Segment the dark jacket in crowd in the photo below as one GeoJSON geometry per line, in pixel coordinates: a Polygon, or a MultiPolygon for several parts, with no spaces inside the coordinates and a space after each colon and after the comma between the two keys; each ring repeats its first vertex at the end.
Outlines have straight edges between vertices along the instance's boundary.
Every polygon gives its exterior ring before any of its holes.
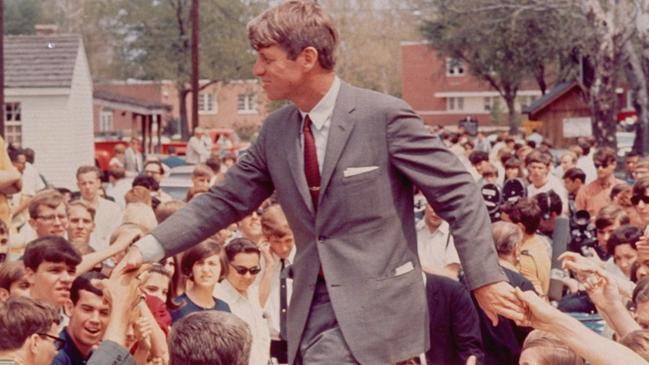
{"type": "Polygon", "coordinates": [[[85,365],[88,359],[83,356],[77,348],[74,342],[67,331],[67,327],[60,332],[59,337],[65,341],[64,347],[60,350],[58,352],[50,365],[85,365]]]}
{"type": "Polygon", "coordinates": [[[449,278],[436,275],[426,274],[426,288],[429,313],[429,328],[431,348],[426,354],[427,362],[431,364],[464,365],[467,359],[472,355],[476,356],[478,365],[483,364],[484,355],[478,314],[471,299],[471,295],[463,284],[449,278]]]}

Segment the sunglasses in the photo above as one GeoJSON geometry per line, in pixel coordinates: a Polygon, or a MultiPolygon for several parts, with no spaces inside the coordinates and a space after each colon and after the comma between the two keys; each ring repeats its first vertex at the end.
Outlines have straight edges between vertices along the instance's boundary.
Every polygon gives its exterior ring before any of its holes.
{"type": "Polygon", "coordinates": [[[603,168],[607,168],[609,165],[610,167],[610,163],[606,162],[594,162],[594,166],[596,169],[603,168]]]}
{"type": "Polygon", "coordinates": [[[637,195],[635,195],[631,197],[631,201],[634,206],[639,204],[640,200],[641,201],[645,204],[649,204],[649,196],[643,195],[644,196],[637,195]]]}
{"type": "Polygon", "coordinates": [[[243,275],[244,275],[249,272],[252,275],[257,275],[261,270],[261,268],[257,266],[249,268],[241,266],[237,266],[230,264],[237,272],[238,274],[243,275]]]}
{"type": "Polygon", "coordinates": [[[52,342],[56,349],[56,350],[60,350],[64,347],[65,343],[65,340],[61,339],[61,338],[44,333],[37,333],[39,336],[48,338],[53,340],[53,342],[52,342]]]}

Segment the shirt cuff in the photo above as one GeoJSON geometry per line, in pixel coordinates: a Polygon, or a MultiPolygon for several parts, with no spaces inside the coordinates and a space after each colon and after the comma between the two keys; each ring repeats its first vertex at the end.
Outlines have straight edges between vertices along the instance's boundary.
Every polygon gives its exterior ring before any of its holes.
{"type": "Polygon", "coordinates": [[[158,240],[152,235],[147,235],[134,244],[134,245],[140,252],[145,262],[157,262],[161,260],[165,257],[165,253],[164,249],[158,240]]]}

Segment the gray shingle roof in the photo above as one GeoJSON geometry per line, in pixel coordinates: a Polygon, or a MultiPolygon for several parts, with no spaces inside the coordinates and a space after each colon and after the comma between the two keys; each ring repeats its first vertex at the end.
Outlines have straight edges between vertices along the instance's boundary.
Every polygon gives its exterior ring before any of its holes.
{"type": "Polygon", "coordinates": [[[532,103],[528,106],[523,108],[522,112],[526,114],[532,114],[536,113],[545,107],[571,89],[578,84],[574,81],[566,81],[556,85],[544,95],[532,103]]]}
{"type": "Polygon", "coordinates": [[[30,35],[8,36],[4,37],[5,73],[5,87],[10,88],[70,88],[76,59],[80,43],[80,36],[71,34],[55,34],[51,35],[30,35]]]}

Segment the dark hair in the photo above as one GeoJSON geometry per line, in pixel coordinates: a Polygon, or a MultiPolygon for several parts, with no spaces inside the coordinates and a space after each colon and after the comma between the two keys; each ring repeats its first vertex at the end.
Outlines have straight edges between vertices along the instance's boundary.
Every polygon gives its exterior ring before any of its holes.
{"type": "Polygon", "coordinates": [[[24,150],[20,149],[22,148],[15,147],[13,148],[8,148],[7,151],[11,162],[15,162],[17,161],[19,156],[22,155],[26,157],[24,150]]]}
{"type": "Polygon", "coordinates": [[[579,168],[574,167],[569,169],[564,173],[563,178],[564,179],[577,180],[581,180],[582,183],[585,183],[586,179],[586,175],[584,171],[579,168]]]}
{"type": "Polygon", "coordinates": [[[248,325],[234,314],[218,311],[202,311],[193,313],[182,318],[173,326],[168,340],[169,348],[170,365],[248,365],[252,339],[252,336],[248,325]]]}
{"type": "Polygon", "coordinates": [[[92,284],[92,280],[102,280],[107,278],[104,274],[97,272],[90,271],[83,274],[75,278],[72,284],[70,291],[70,298],[73,304],[76,305],[80,297],[80,291],[83,290],[87,291],[98,296],[103,296],[103,291],[92,284]]]}
{"type": "Polygon", "coordinates": [[[552,162],[552,157],[549,153],[541,151],[537,149],[538,150],[534,150],[527,155],[525,159],[525,165],[528,166],[533,163],[541,163],[547,166],[550,166],[552,162]]]}
{"type": "Polygon", "coordinates": [[[582,150],[582,156],[585,156],[589,154],[590,152],[591,145],[589,141],[584,137],[579,137],[577,140],[577,144],[582,150]]]}
{"type": "Polygon", "coordinates": [[[468,158],[470,162],[472,165],[476,165],[482,162],[489,161],[489,154],[483,151],[472,151],[468,158]]]}
{"type": "MultiPolygon", "coordinates": [[[[220,254],[222,249],[220,242],[213,238],[208,238],[197,245],[187,250],[183,255],[181,262],[181,272],[190,279],[192,279],[192,270],[195,263],[208,257],[220,254]]],[[[225,273],[225,266],[221,261],[221,278],[225,273]]]]}
{"type": "Polygon", "coordinates": [[[34,299],[26,297],[10,297],[7,301],[0,306],[0,352],[7,352],[21,348],[27,339],[34,334],[47,333],[51,330],[52,324],[59,324],[59,316],[55,309],[47,303],[38,301],[34,299]]]}
{"type": "Polygon", "coordinates": [[[134,179],[132,183],[132,187],[141,186],[145,188],[150,191],[158,191],[159,189],[159,185],[157,181],[151,176],[143,175],[139,175],[134,178],[134,179]]]}
{"type": "Polygon", "coordinates": [[[145,162],[143,167],[145,168],[149,165],[157,165],[159,168],[159,173],[162,174],[164,173],[164,169],[161,162],[156,160],[150,160],[146,162],[145,162]]]}
{"type": "Polygon", "coordinates": [[[616,155],[615,150],[609,147],[601,147],[603,148],[599,148],[594,154],[593,157],[593,161],[598,162],[603,162],[608,163],[617,161],[616,160],[616,155]]]}
{"type": "Polygon", "coordinates": [[[258,247],[251,241],[245,238],[236,238],[228,242],[225,246],[225,255],[228,262],[232,262],[236,256],[241,253],[253,253],[259,256],[261,253],[258,247]]]}
{"type": "Polygon", "coordinates": [[[542,213],[536,201],[531,198],[520,198],[514,205],[511,211],[507,213],[513,223],[521,223],[525,228],[525,233],[532,234],[537,230],[540,224],[542,213]]]}
{"type": "Polygon", "coordinates": [[[630,224],[630,219],[626,211],[618,205],[612,204],[607,206],[599,210],[595,219],[595,224],[596,228],[600,230],[612,225],[617,222],[621,225],[630,224]]]}
{"type": "Polygon", "coordinates": [[[612,256],[614,255],[615,249],[618,246],[624,244],[629,244],[635,251],[637,242],[643,234],[643,233],[639,227],[630,224],[626,224],[614,230],[611,235],[607,242],[607,252],[612,256]]]}
{"type": "Polygon", "coordinates": [[[534,199],[541,210],[543,214],[545,219],[548,219],[547,215],[551,213],[556,213],[557,216],[561,214],[562,210],[562,202],[558,194],[552,190],[549,191],[537,194],[533,196],[533,200],[534,199]]]}
{"type": "Polygon", "coordinates": [[[50,235],[42,237],[36,239],[27,244],[24,252],[23,259],[25,267],[37,272],[38,267],[44,262],[60,263],[62,262],[69,266],[76,267],[81,261],[81,257],[75,248],[65,239],[59,236],[50,235]]]}
{"type": "Polygon", "coordinates": [[[641,157],[644,155],[636,151],[632,150],[626,153],[625,158],[636,157],[641,157]]]}
{"type": "Polygon", "coordinates": [[[218,157],[211,156],[205,161],[205,165],[206,165],[215,173],[213,174],[217,174],[220,172],[221,166],[221,161],[218,157]]]}

